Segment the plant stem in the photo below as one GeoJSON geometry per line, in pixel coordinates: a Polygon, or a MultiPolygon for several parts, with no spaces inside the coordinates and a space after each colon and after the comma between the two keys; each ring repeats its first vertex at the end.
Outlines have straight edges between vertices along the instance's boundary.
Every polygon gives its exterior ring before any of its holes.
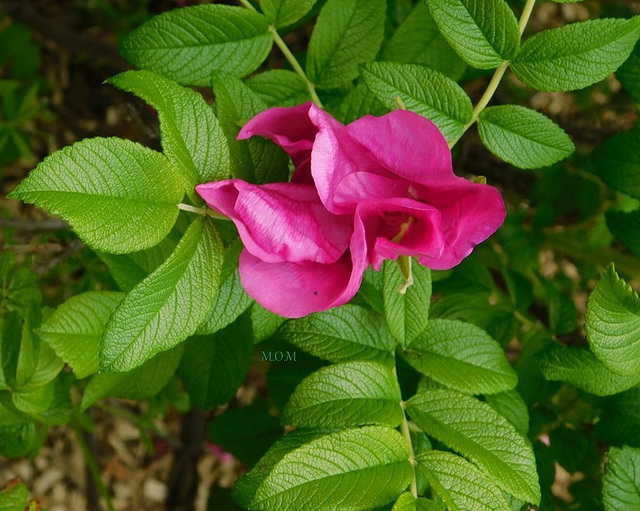
{"type": "MultiPolygon", "coordinates": [[[[405,404],[401,400],[400,404],[403,411],[403,415],[402,422],[400,426],[402,434],[407,444],[410,454],[409,460],[412,466],[413,476],[410,485],[410,490],[413,496],[417,498],[418,497],[416,473],[415,467],[416,463],[411,437],[409,425],[405,411],[405,404]]],[[[394,363],[393,371],[394,377],[398,380],[396,367],[394,363]]]]}
{"type": "MultiPolygon", "coordinates": [[[[306,84],[313,102],[319,107],[323,108],[322,103],[317,94],[313,82],[308,77],[300,65],[295,57],[277,31],[276,27],[273,25],[269,25],[269,31],[273,34],[274,41],[296,73],[304,80],[306,84]]],[[[243,6],[254,11],[256,11],[255,7],[247,0],[238,0],[243,6]]]]}
{"type": "Polygon", "coordinates": [[[201,216],[207,216],[221,220],[225,220],[229,221],[230,219],[227,217],[218,213],[210,208],[204,207],[199,208],[188,204],[182,203],[178,204],[178,208],[184,211],[197,214],[201,216]]]}
{"type": "Polygon", "coordinates": [[[96,460],[87,442],[80,425],[74,422],[72,426],[75,434],[83,454],[87,466],[97,487],[98,491],[103,498],[108,511],[115,511],[109,492],[102,480],[100,470],[96,460]]]}
{"type": "MultiPolygon", "coordinates": [[[[462,136],[478,119],[483,110],[485,109],[493,97],[500,83],[511,63],[510,61],[504,61],[495,71],[484,93],[474,108],[472,114],[470,121],[464,126],[460,135],[448,144],[451,149],[459,140],[462,136]]],[[[530,18],[536,0],[527,0],[518,23],[520,34],[522,35],[530,18]]]]}

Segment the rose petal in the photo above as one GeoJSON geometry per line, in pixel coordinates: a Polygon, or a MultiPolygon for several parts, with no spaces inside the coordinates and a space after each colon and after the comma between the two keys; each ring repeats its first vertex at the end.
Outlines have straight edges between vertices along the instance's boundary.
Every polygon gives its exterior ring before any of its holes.
{"type": "Polygon", "coordinates": [[[332,263],[341,258],[347,249],[352,231],[351,218],[332,215],[322,205],[313,186],[288,183],[271,183],[263,185],[253,185],[237,179],[233,179],[196,186],[196,190],[211,208],[229,217],[235,224],[245,246],[250,253],[266,262],[305,262],[332,263]]]}

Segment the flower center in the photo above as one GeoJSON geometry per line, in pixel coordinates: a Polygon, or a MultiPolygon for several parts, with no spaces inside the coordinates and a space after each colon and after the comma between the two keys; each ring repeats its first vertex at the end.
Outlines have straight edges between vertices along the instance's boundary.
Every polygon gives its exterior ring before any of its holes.
{"type": "Polygon", "coordinates": [[[392,242],[399,243],[405,235],[415,219],[414,217],[404,212],[394,211],[383,212],[383,217],[386,224],[396,233],[391,239],[392,242]]]}

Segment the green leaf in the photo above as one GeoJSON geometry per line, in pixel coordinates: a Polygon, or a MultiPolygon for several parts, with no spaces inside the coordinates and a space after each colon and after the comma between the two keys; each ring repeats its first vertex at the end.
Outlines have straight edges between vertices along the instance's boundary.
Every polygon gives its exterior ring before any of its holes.
{"type": "Polygon", "coordinates": [[[640,35],[640,16],[629,19],[598,19],[570,24],[562,27],[545,30],[534,35],[523,43],[520,52],[513,61],[511,66],[515,74],[526,84],[540,91],[564,91],[580,89],[602,80],[615,71],[629,56],[640,35]]]}
{"type": "Polygon", "coordinates": [[[368,424],[377,424],[395,427],[399,425],[404,417],[404,413],[400,405],[401,395],[396,377],[388,366],[376,362],[362,361],[354,361],[327,366],[313,373],[302,381],[294,391],[283,413],[284,423],[299,427],[344,427],[368,424]]]}
{"type": "Polygon", "coordinates": [[[248,140],[236,140],[241,126],[253,117],[269,107],[261,97],[240,80],[232,76],[224,74],[217,74],[213,81],[217,112],[228,142],[231,156],[231,171],[233,176],[253,183],[259,183],[287,181],[289,173],[289,159],[282,149],[272,142],[261,137],[253,137],[248,140]]]}
{"type": "Polygon", "coordinates": [[[28,490],[25,484],[19,481],[13,480],[15,481],[9,481],[6,488],[0,491],[0,511],[15,511],[24,509],[29,495],[28,490]]]}
{"type": "Polygon", "coordinates": [[[132,32],[123,41],[120,49],[124,57],[137,67],[150,70],[182,84],[201,86],[210,86],[213,73],[220,71],[239,76],[246,76],[259,67],[270,51],[273,40],[269,32],[267,19],[261,14],[241,7],[221,5],[201,5],[169,11],[154,17],[132,32]]]}
{"type": "Polygon", "coordinates": [[[280,69],[274,69],[253,76],[247,80],[246,85],[256,92],[268,106],[294,106],[311,100],[309,90],[304,79],[297,74],[291,71],[280,69]]]}
{"type": "Polygon", "coordinates": [[[205,318],[211,307],[217,291],[222,260],[222,246],[218,233],[212,223],[198,218],[191,225],[171,256],[157,269],[134,288],[124,299],[111,317],[104,334],[101,355],[101,367],[110,371],[128,371],[140,365],[156,354],[174,347],[195,332],[198,326],[205,318]]]}
{"type": "Polygon", "coordinates": [[[509,508],[503,496],[492,480],[465,459],[448,452],[430,451],[417,456],[418,467],[426,477],[434,491],[445,503],[450,511],[509,511],[509,508]]]}
{"type": "MultiPolygon", "coordinates": [[[[34,441],[35,433],[35,423],[24,423],[16,425],[0,427],[0,455],[9,458],[17,458],[25,455],[31,448],[34,441]]],[[[14,509],[10,511],[16,511],[14,509]]]]}
{"type": "Polygon", "coordinates": [[[210,440],[215,444],[220,446],[226,451],[231,453],[248,466],[254,466],[273,442],[280,438],[282,431],[279,420],[265,411],[252,406],[236,409],[230,409],[214,419],[209,425],[207,429],[210,440]]]}
{"type": "Polygon", "coordinates": [[[277,28],[285,27],[294,23],[299,20],[311,10],[317,0],[259,0],[261,8],[269,21],[277,28]]]}
{"type": "Polygon", "coordinates": [[[640,130],[636,129],[621,133],[610,138],[603,143],[593,152],[592,156],[596,172],[605,184],[610,187],[633,197],[640,198],[640,130]]]}
{"type": "Polygon", "coordinates": [[[640,101],[640,45],[637,43],[634,49],[630,56],[620,68],[616,71],[616,76],[623,86],[638,104],[640,101]]]}
{"type": "Polygon", "coordinates": [[[205,335],[214,333],[230,324],[249,308],[253,300],[247,295],[242,286],[238,270],[238,261],[240,253],[243,248],[242,243],[238,240],[231,245],[225,250],[220,279],[221,284],[212,306],[205,319],[196,331],[196,335],[205,335]]]}
{"type": "Polygon", "coordinates": [[[444,506],[434,501],[415,497],[410,492],[406,492],[399,497],[391,511],[446,511],[444,506]]]}
{"type": "Polygon", "coordinates": [[[369,114],[370,115],[380,116],[385,114],[389,111],[378,99],[375,95],[372,95],[369,89],[364,82],[358,82],[347,94],[340,102],[331,113],[342,123],[348,124],[369,114]]]}
{"type": "Polygon", "coordinates": [[[198,336],[190,338],[185,345],[185,352],[179,369],[179,373],[193,403],[202,410],[212,409],[230,400],[244,380],[251,363],[253,347],[253,340],[251,326],[247,318],[242,317],[238,320],[211,336],[198,336]]]}
{"type": "Polygon", "coordinates": [[[77,378],[81,379],[94,373],[99,370],[99,354],[102,335],[109,318],[125,295],[121,293],[102,291],[91,291],[73,297],[62,304],[41,326],[38,332],[42,340],[52,347],[58,356],[72,368],[77,378]]]}
{"type": "Polygon", "coordinates": [[[435,123],[448,141],[452,140],[461,135],[464,126],[471,120],[472,112],[472,105],[470,99],[464,91],[457,83],[436,71],[428,68],[411,64],[400,64],[384,62],[368,63],[363,69],[363,78],[368,88],[388,109],[393,110],[398,108],[396,97],[401,100],[406,109],[422,115],[435,123]]]}
{"type": "Polygon", "coordinates": [[[431,319],[424,330],[403,353],[404,358],[419,372],[445,385],[461,392],[472,394],[490,394],[513,389],[517,383],[517,376],[506,358],[500,345],[483,330],[472,324],[459,321],[442,319],[431,319]]]}
{"type": "Polygon", "coordinates": [[[279,511],[298,511],[302,509],[312,509],[316,511],[332,511],[354,509],[366,509],[390,503],[410,482],[413,470],[408,460],[409,455],[406,443],[398,432],[390,428],[371,426],[358,429],[343,430],[315,439],[284,455],[273,467],[258,488],[249,506],[250,510],[279,511]]]}
{"type": "Polygon", "coordinates": [[[487,395],[486,402],[501,415],[505,417],[516,429],[521,435],[526,436],[529,429],[529,414],[527,406],[524,400],[516,390],[510,390],[495,394],[487,395]]]}
{"type": "Polygon", "coordinates": [[[603,503],[606,511],[633,511],[640,508],[640,449],[628,447],[620,449],[614,447],[609,450],[607,463],[605,467],[605,473],[603,477],[603,503]]]}
{"type": "Polygon", "coordinates": [[[429,269],[415,262],[412,269],[414,283],[403,293],[399,292],[405,281],[399,268],[395,261],[386,261],[382,270],[383,274],[383,293],[386,323],[393,337],[403,346],[407,346],[421,334],[426,329],[429,313],[431,294],[431,274],[429,269]]]}
{"type": "Polygon", "coordinates": [[[116,138],[95,138],[83,140],[54,153],[43,160],[11,194],[9,198],[16,198],[35,205],[67,220],[75,232],[92,248],[111,253],[126,253],[144,249],[156,245],[168,234],[176,220],[179,211],[177,206],[184,194],[180,179],[175,169],[163,155],[130,141],[116,138]]]}
{"type": "Polygon", "coordinates": [[[170,350],[161,352],[141,365],[127,372],[101,372],[92,376],[83,394],[81,405],[81,409],[86,409],[100,399],[108,396],[129,399],[141,400],[150,398],[156,395],[164,388],[174,375],[183,353],[183,346],[180,345],[170,350]]]}
{"type": "Polygon", "coordinates": [[[446,390],[433,390],[428,392],[417,394],[407,402],[407,410],[413,419],[425,432],[467,457],[483,469],[500,488],[517,497],[536,504],[540,501],[540,493],[533,450],[528,440],[516,431],[515,427],[488,405],[472,397],[446,390]]]}
{"type": "Polygon", "coordinates": [[[196,184],[229,178],[230,157],[227,143],[220,124],[214,114],[213,110],[199,93],[181,86],[154,73],[147,71],[127,71],[109,79],[108,82],[121,89],[137,95],[158,111],[161,133],[161,140],[165,155],[178,170],[184,179],[187,193],[192,193],[196,184]]]}
{"type": "Polygon", "coordinates": [[[597,425],[597,432],[598,438],[610,445],[629,445],[633,447],[640,447],[640,387],[635,387],[605,402],[597,425]]]}
{"type": "Polygon", "coordinates": [[[274,335],[278,329],[286,320],[286,319],[271,312],[261,306],[256,302],[254,302],[251,307],[250,312],[253,328],[254,342],[258,343],[263,341],[274,335]]]}
{"type": "Polygon", "coordinates": [[[318,87],[334,88],[358,77],[360,64],[373,60],[378,52],[383,39],[386,14],[386,0],[328,0],[320,12],[309,43],[306,70],[310,78],[318,87]]]}
{"type": "Polygon", "coordinates": [[[377,316],[363,308],[352,305],[344,306],[313,314],[306,317],[287,321],[279,328],[279,333],[285,340],[311,354],[332,362],[338,362],[350,360],[372,360],[384,362],[392,359],[393,340],[382,322],[377,316]]]}
{"type": "Polygon", "coordinates": [[[490,69],[499,66],[503,61],[512,59],[516,54],[519,48],[520,36],[517,20],[505,0],[428,0],[427,4],[442,34],[448,42],[467,63],[479,69],[490,69]]]}
{"type": "Polygon", "coordinates": [[[549,118],[539,112],[517,105],[503,105],[486,108],[481,114],[478,121],[479,134],[484,145],[494,154],[504,161],[522,169],[532,169],[549,166],[567,157],[574,152],[575,148],[574,144],[565,132],[549,118]]]}
{"type": "Polygon", "coordinates": [[[615,211],[607,211],[605,217],[607,226],[613,235],[636,257],[640,257],[640,209],[631,212],[615,211]]]}
{"type": "Polygon", "coordinates": [[[418,3],[412,11],[397,29],[383,51],[382,60],[401,63],[416,64],[436,70],[453,80],[457,80],[461,78],[464,72],[466,65],[449,45],[440,32],[430,12],[425,3],[418,3]]]}
{"type": "Polygon", "coordinates": [[[47,384],[35,386],[27,385],[15,388],[11,394],[12,402],[16,409],[22,412],[30,414],[38,414],[43,412],[51,406],[54,399],[54,386],[52,382],[48,382],[47,384]]]}
{"type": "Polygon", "coordinates": [[[601,275],[601,279],[590,296],[588,301],[585,326],[589,343],[592,351],[601,362],[610,370],[623,376],[640,375],[640,298],[626,282],[618,277],[613,264],[610,264],[601,275]]]}
{"type": "Polygon", "coordinates": [[[541,354],[542,372],[548,380],[567,382],[589,393],[601,396],[613,395],[628,389],[640,383],[640,373],[622,376],[609,370],[594,354],[585,349],[572,349],[554,346],[541,354]]]}

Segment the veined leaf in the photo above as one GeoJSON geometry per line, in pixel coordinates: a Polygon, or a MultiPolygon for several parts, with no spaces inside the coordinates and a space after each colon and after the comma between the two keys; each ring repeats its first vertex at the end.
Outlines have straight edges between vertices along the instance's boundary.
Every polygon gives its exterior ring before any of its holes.
{"type": "Polygon", "coordinates": [[[273,40],[269,32],[267,19],[259,13],[241,7],[222,5],[201,5],[168,11],[152,18],[127,36],[121,44],[121,51],[124,57],[137,67],[153,71],[182,84],[210,87],[212,75],[219,70],[242,78],[257,69],[269,53],[273,40]]]}
{"type": "Polygon", "coordinates": [[[533,450],[527,439],[518,433],[513,425],[489,406],[472,397],[448,390],[433,390],[429,392],[417,394],[407,402],[407,410],[413,419],[425,432],[464,455],[483,469],[491,478],[498,487],[519,498],[537,504],[541,498],[533,450]]]}
{"type": "Polygon", "coordinates": [[[193,334],[210,309],[218,289],[220,270],[222,262],[222,246],[218,233],[212,223],[198,218],[191,225],[171,256],[156,270],[140,283],[125,297],[112,316],[104,333],[101,355],[101,367],[110,371],[128,371],[140,365],[157,353],[172,348],[193,334]]]}
{"type": "Polygon", "coordinates": [[[529,415],[527,405],[524,400],[516,390],[510,390],[494,394],[486,395],[486,402],[495,410],[512,424],[521,435],[526,436],[529,429],[529,415]]]}
{"type": "Polygon", "coordinates": [[[640,198],[640,130],[636,129],[618,134],[610,138],[600,145],[592,154],[593,160],[597,174],[607,186],[631,196],[640,198]]]}
{"type": "Polygon", "coordinates": [[[399,497],[391,511],[446,511],[444,506],[434,501],[423,498],[417,498],[407,491],[399,497]]]}
{"type": "Polygon", "coordinates": [[[608,369],[594,354],[587,350],[575,348],[571,349],[555,346],[541,354],[542,372],[548,380],[560,380],[571,384],[587,392],[600,396],[612,395],[626,390],[640,383],[640,373],[622,376],[608,369]]]}
{"type": "Polygon", "coordinates": [[[123,293],[100,291],[91,291],[73,297],[66,301],[50,316],[43,323],[38,332],[42,340],[51,346],[58,356],[72,368],[77,378],[81,379],[94,373],[99,370],[99,354],[102,335],[109,318],[124,297],[123,293]]]}
{"type": "Polygon", "coordinates": [[[317,0],[260,0],[260,5],[267,19],[277,28],[285,27],[294,23],[299,20],[311,10],[317,0]]]}
{"type": "Polygon", "coordinates": [[[334,88],[358,77],[360,64],[373,60],[378,52],[383,39],[386,13],[386,2],[382,0],[328,0],[320,12],[309,43],[306,70],[311,80],[320,87],[334,88]]]}
{"type": "Polygon", "coordinates": [[[613,235],[636,257],[640,257],[640,209],[631,212],[615,211],[608,211],[605,213],[607,226],[613,235]]]}
{"type": "MultiPolygon", "coordinates": [[[[380,116],[388,113],[389,109],[385,107],[375,95],[374,96],[364,82],[358,82],[347,94],[334,109],[332,113],[336,119],[345,124],[348,124],[369,114],[370,115],[380,116]]],[[[398,106],[394,104],[394,109],[398,106]]]]}
{"type": "Polygon", "coordinates": [[[406,109],[422,115],[436,124],[447,140],[452,140],[458,137],[462,132],[463,127],[472,117],[472,106],[471,101],[465,92],[457,83],[436,71],[428,68],[411,64],[400,64],[384,62],[368,63],[363,69],[363,78],[368,88],[389,110],[398,109],[396,97],[401,100],[406,109]]]}
{"type": "Polygon", "coordinates": [[[630,56],[621,67],[617,70],[616,75],[623,86],[637,103],[640,102],[640,45],[636,43],[636,46],[630,56]]]}
{"type": "Polygon", "coordinates": [[[517,376],[506,358],[500,345],[483,330],[472,324],[459,321],[442,319],[431,319],[424,330],[403,353],[404,357],[415,369],[438,382],[461,392],[473,394],[490,394],[513,389],[517,383],[517,376]]]}
{"type": "Polygon", "coordinates": [[[478,128],[481,139],[485,146],[495,155],[521,169],[532,169],[549,166],[569,156],[575,150],[575,146],[567,134],[549,118],[539,112],[517,105],[502,105],[487,108],[482,112],[478,120],[478,128]]]}
{"type": "Polygon", "coordinates": [[[137,95],[158,111],[164,153],[179,171],[184,180],[187,193],[191,194],[196,184],[229,178],[230,160],[228,146],[223,132],[213,110],[199,93],[181,86],[153,72],[143,71],[127,71],[110,78],[108,82],[121,89],[137,95]]]}
{"type": "Polygon", "coordinates": [[[111,253],[126,253],[144,249],[158,244],[170,231],[178,215],[178,205],[184,194],[180,178],[175,169],[163,155],[131,141],[114,138],[94,138],[83,140],[56,152],[44,159],[9,196],[33,204],[67,220],[75,232],[92,248],[111,253]]]}
{"type": "Polygon", "coordinates": [[[464,72],[466,65],[444,39],[437,26],[428,8],[425,3],[418,3],[414,9],[397,29],[382,52],[382,60],[401,63],[416,64],[436,70],[453,80],[458,80],[464,72]]]}
{"type": "Polygon", "coordinates": [[[448,42],[467,63],[477,68],[484,69],[490,69],[499,66],[503,61],[512,59],[518,51],[520,39],[520,34],[515,16],[505,0],[427,0],[428,7],[442,34],[448,42]]]}
{"type": "Polygon", "coordinates": [[[268,106],[295,106],[311,100],[309,90],[304,79],[297,74],[291,71],[280,69],[275,69],[256,74],[246,81],[246,85],[248,86],[260,96],[268,106]]]}
{"type": "Polygon", "coordinates": [[[603,477],[603,503],[606,511],[634,511],[640,508],[640,449],[625,446],[621,449],[613,447],[609,450],[608,456],[609,460],[605,466],[605,473],[603,477]]]}
{"type": "Polygon", "coordinates": [[[509,511],[509,507],[502,494],[494,482],[475,466],[463,458],[447,452],[430,451],[417,456],[418,466],[429,482],[435,492],[446,504],[449,511],[509,511]]]}
{"type": "Polygon", "coordinates": [[[398,432],[390,428],[371,426],[358,429],[351,429],[335,432],[311,441],[285,455],[276,463],[257,490],[248,509],[270,511],[298,511],[302,509],[312,509],[316,511],[344,511],[356,509],[367,509],[390,503],[409,484],[413,471],[408,460],[409,455],[406,443],[398,432]]]}
{"type": "Polygon", "coordinates": [[[640,375],[640,299],[630,286],[616,274],[614,266],[610,264],[601,275],[601,279],[591,294],[587,305],[586,326],[587,337],[592,351],[601,362],[610,370],[623,376],[640,375]]]}
{"type": "Polygon", "coordinates": [[[404,283],[404,279],[395,261],[386,261],[382,270],[383,274],[383,296],[386,322],[390,332],[402,346],[407,346],[423,332],[427,324],[432,290],[431,283],[431,273],[429,269],[415,262],[412,269],[414,283],[403,293],[399,292],[404,283]]]}
{"type": "Polygon", "coordinates": [[[405,414],[400,406],[401,396],[396,377],[388,366],[376,362],[364,361],[353,361],[328,366],[313,373],[298,385],[284,410],[283,419],[285,423],[300,427],[341,427],[368,424],[377,424],[395,427],[399,425],[405,414]]]}
{"type": "Polygon", "coordinates": [[[286,321],[279,330],[279,334],[287,341],[313,355],[334,362],[350,360],[365,360],[388,361],[392,358],[393,341],[382,321],[375,315],[360,307],[352,305],[344,306],[313,314],[303,318],[286,321]]]}
{"type": "Polygon", "coordinates": [[[562,27],[545,30],[534,35],[524,42],[519,53],[512,63],[513,72],[526,84],[540,91],[564,91],[580,89],[602,80],[615,71],[629,56],[640,35],[640,15],[630,19],[599,19],[569,24],[562,27]]]}

